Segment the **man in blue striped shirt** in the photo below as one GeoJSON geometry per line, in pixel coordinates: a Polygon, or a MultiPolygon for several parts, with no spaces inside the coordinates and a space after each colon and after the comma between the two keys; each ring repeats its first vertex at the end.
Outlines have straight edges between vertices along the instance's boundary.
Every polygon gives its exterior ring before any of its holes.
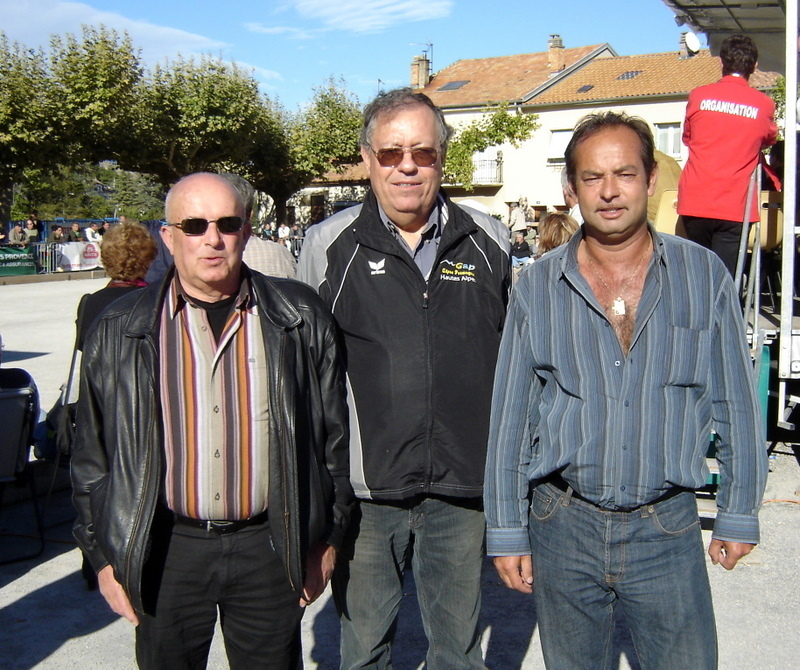
{"type": "Polygon", "coordinates": [[[549,668],[606,668],[616,607],[624,612],[642,668],[716,668],[717,657],[715,625],[694,493],[706,480],[705,456],[712,427],[717,433],[721,480],[717,499],[718,513],[709,552],[712,562],[730,569],[759,542],[758,509],[766,479],[766,453],[743,324],[733,284],[721,261],[705,249],[675,237],[660,235],[647,225],[646,208],[657,178],[652,135],[645,121],[610,112],[586,116],[576,128],[566,152],[566,170],[586,223],[569,243],[544,256],[521,276],[511,300],[496,371],[485,485],[488,552],[506,586],[527,593],[534,591],[545,662],[549,668]]]}

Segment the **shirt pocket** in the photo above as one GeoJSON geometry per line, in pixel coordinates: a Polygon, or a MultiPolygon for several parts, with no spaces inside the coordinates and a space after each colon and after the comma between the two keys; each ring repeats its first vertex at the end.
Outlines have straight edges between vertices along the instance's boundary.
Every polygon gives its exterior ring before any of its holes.
{"type": "Polygon", "coordinates": [[[250,402],[248,406],[242,409],[251,421],[261,422],[269,421],[269,366],[265,355],[260,356],[256,355],[248,358],[248,373],[250,381],[250,402]]]}
{"type": "Polygon", "coordinates": [[[664,382],[666,386],[685,387],[706,387],[708,378],[710,365],[710,346],[711,332],[707,330],[698,330],[670,325],[667,330],[667,344],[664,374],[664,382]]]}

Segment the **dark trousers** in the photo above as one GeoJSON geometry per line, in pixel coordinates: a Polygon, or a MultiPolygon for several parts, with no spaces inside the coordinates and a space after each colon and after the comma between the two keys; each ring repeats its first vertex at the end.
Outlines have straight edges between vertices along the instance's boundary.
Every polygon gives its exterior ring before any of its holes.
{"type": "Polygon", "coordinates": [[[288,670],[302,667],[300,639],[300,622],[304,610],[299,607],[299,595],[291,588],[284,566],[273,549],[268,524],[250,526],[225,535],[185,526],[159,523],[154,530],[153,549],[145,571],[144,595],[146,608],[154,614],[141,616],[136,632],[136,653],[138,666],[144,670],[176,670],[205,668],[212,639],[218,610],[228,659],[231,670],[252,670],[261,669],[288,670]]]}
{"type": "Polygon", "coordinates": [[[683,223],[688,239],[706,248],[711,250],[719,256],[729,271],[734,280],[742,230],[742,222],[736,222],[727,220],[699,217],[683,216],[683,223]]]}

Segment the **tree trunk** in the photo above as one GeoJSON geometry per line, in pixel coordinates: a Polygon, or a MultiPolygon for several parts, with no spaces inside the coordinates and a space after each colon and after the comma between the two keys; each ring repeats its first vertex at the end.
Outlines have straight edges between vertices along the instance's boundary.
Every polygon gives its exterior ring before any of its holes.
{"type": "Polygon", "coordinates": [[[8,224],[10,220],[10,215],[12,206],[14,182],[12,180],[6,181],[0,180],[0,224],[2,224],[7,234],[9,231],[8,224]]]}
{"type": "Polygon", "coordinates": [[[287,198],[283,197],[276,197],[274,200],[275,204],[276,220],[277,225],[287,222],[287,198]]]}

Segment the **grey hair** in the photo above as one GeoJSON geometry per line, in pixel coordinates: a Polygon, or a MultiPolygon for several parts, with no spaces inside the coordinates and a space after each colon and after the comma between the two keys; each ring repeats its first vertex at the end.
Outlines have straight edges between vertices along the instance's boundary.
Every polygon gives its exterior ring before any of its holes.
{"type": "Polygon", "coordinates": [[[244,204],[246,219],[250,219],[253,211],[255,198],[255,190],[248,180],[235,173],[220,173],[219,176],[225,179],[235,188],[244,204]]]}
{"type": "Polygon", "coordinates": [[[419,105],[429,108],[434,114],[437,130],[439,149],[442,153],[446,153],[453,130],[447,123],[442,110],[435,105],[427,95],[415,91],[409,87],[404,87],[391,90],[380,94],[364,108],[362,127],[359,140],[361,146],[366,148],[371,147],[372,137],[378,118],[384,115],[392,115],[404,107],[419,105]]]}

